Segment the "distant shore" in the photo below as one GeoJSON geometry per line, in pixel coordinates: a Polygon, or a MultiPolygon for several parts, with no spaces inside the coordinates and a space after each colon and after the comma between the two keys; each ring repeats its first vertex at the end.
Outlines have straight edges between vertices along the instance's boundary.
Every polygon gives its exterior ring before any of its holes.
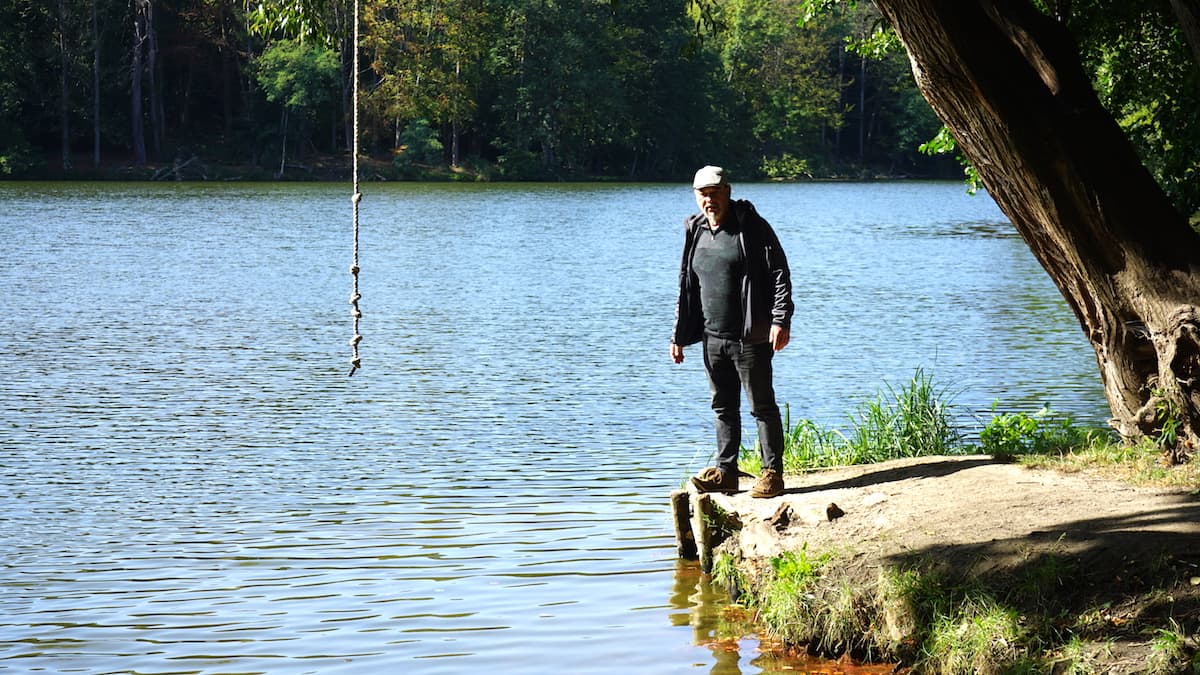
{"type": "MultiPolygon", "coordinates": [[[[44,158],[39,165],[13,168],[10,173],[0,173],[0,181],[118,181],[183,182],[187,181],[238,182],[348,182],[352,180],[353,169],[348,155],[327,155],[311,156],[287,161],[281,173],[278,159],[265,158],[257,164],[227,161],[185,152],[172,160],[149,161],[139,167],[126,157],[104,156],[99,165],[94,167],[91,155],[73,157],[71,168],[63,168],[59,158],[44,158]]],[[[393,162],[390,157],[359,156],[359,182],[685,182],[690,179],[690,168],[681,176],[656,178],[582,174],[509,177],[496,165],[476,160],[465,162],[460,166],[411,164],[403,165],[393,162]]],[[[740,182],[827,182],[893,180],[953,180],[957,177],[881,173],[865,169],[834,175],[807,175],[781,179],[742,178],[740,182]]]]}

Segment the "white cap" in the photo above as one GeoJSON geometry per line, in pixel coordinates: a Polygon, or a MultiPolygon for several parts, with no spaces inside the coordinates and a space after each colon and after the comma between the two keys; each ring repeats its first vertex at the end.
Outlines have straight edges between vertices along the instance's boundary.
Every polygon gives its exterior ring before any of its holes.
{"type": "Polygon", "coordinates": [[[725,172],[723,168],[717,166],[707,165],[697,171],[694,177],[693,184],[693,189],[697,190],[708,187],[728,184],[725,176],[725,172]]]}

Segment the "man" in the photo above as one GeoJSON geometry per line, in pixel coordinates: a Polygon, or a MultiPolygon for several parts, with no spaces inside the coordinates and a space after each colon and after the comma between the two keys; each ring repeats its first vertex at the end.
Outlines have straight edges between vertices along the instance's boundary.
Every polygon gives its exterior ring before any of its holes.
{"type": "Polygon", "coordinates": [[[743,388],[757,424],[763,471],[751,489],[752,497],[773,497],[783,492],[783,427],[773,387],[772,355],[788,345],[793,308],[789,267],[775,232],[747,200],[731,201],[731,188],[721,167],[705,166],[695,173],[692,189],[701,212],[685,219],[685,239],[679,277],[679,293],[670,351],[674,363],[684,362],[684,346],[703,341],[704,360],[716,421],[717,463],[692,478],[692,484],[702,492],[735,492],[739,490],[738,456],[741,443],[740,399],[743,388]]]}

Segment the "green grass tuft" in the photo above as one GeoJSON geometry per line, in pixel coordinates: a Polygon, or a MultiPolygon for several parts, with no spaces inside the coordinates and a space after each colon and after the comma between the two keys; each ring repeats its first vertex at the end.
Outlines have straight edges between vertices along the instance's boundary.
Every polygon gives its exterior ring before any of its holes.
{"type": "MultiPolygon", "coordinates": [[[[819,468],[881,462],[891,459],[958,453],[963,452],[962,436],[953,423],[952,399],[945,390],[934,387],[932,377],[919,368],[910,381],[898,390],[889,385],[874,398],[862,404],[850,417],[851,429],[849,433],[823,427],[806,418],[792,422],[790,406],[785,406],[783,423],[785,432],[784,469],[786,473],[798,473],[819,468]]],[[[761,471],[761,447],[757,442],[753,448],[742,447],[739,462],[749,472],[761,471]]]]}

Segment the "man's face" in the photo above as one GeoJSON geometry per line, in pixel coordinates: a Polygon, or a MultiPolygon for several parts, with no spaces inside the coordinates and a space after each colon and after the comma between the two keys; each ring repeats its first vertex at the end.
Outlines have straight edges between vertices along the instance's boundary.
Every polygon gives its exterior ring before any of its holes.
{"type": "Polygon", "coordinates": [[[708,220],[711,225],[719,224],[724,218],[728,210],[730,202],[730,186],[726,184],[701,188],[694,191],[697,204],[708,220]]]}

